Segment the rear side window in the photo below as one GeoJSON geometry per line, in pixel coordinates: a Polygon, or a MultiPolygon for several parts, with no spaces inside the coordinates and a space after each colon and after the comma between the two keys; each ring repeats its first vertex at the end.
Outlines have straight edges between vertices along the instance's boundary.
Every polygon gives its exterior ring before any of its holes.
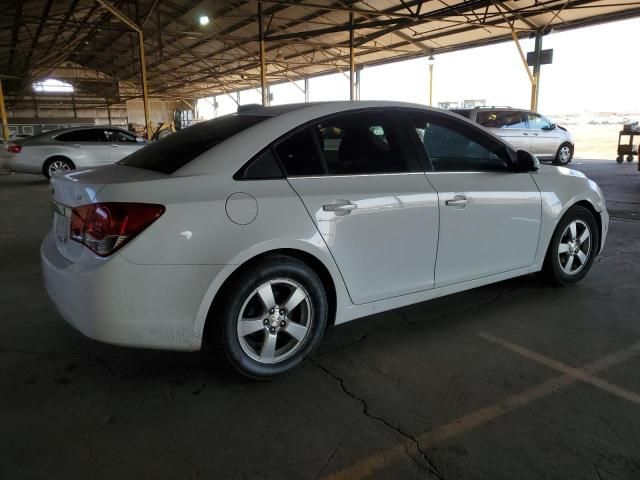
{"type": "Polygon", "coordinates": [[[197,124],[181,130],[160,140],[151,143],[135,152],[119,162],[119,164],[163,173],[170,174],[181,168],[203,153],[225,140],[250,127],[269,118],[266,116],[233,114],[197,124]]]}
{"type": "Polygon", "coordinates": [[[234,175],[234,179],[239,180],[278,179],[284,177],[275,157],[269,148],[268,149],[259,154],[246,165],[238,172],[234,175]]]}
{"type": "Polygon", "coordinates": [[[64,133],[56,136],[56,140],[67,142],[105,142],[106,138],[103,130],[97,129],[87,129],[85,130],[77,130],[69,132],[64,133]]]}
{"type": "Polygon", "coordinates": [[[483,126],[489,128],[526,129],[527,125],[525,116],[523,112],[515,111],[487,111],[483,110],[477,112],[477,122],[483,126]]]}
{"type": "Polygon", "coordinates": [[[401,147],[400,141],[395,134],[390,116],[382,112],[360,112],[341,115],[324,121],[315,127],[326,165],[329,174],[334,175],[398,173],[417,170],[409,165],[401,147]]]}
{"type": "Polygon", "coordinates": [[[307,127],[287,138],[276,146],[275,150],[288,176],[307,176],[324,175],[326,172],[324,165],[311,132],[307,127]]]}

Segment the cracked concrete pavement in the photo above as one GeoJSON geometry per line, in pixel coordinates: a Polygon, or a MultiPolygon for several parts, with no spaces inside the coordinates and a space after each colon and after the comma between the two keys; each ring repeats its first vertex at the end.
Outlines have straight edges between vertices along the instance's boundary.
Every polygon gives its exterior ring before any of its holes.
{"type": "MultiPolygon", "coordinates": [[[[584,283],[570,288],[551,288],[532,275],[370,317],[330,330],[316,357],[288,376],[269,383],[248,382],[202,355],[126,349],[103,345],[82,337],[65,324],[47,299],[41,281],[37,247],[50,225],[47,182],[25,175],[0,176],[0,478],[261,478],[338,478],[356,470],[361,477],[417,479],[546,478],[640,479],[640,406],[584,383],[574,382],[508,411],[499,411],[487,422],[464,425],[455,422],[545,382],[553,382],[558,373],[481,338],[477,332],[488,332],[571,366],[580,367],[640,341],[640,258],[640,221],[640,174],[633,165],[581,160],[572,166],[586,172],[603,187],[610,208],[622,214],[612,219],[607,248],[584,283]],[[433,442],[427,434],[454,423],[457,434],[433,442]]],[[[634,392],[640,392],[640,356],[634,356],[603,370],[598,376],[634,392]]]]}

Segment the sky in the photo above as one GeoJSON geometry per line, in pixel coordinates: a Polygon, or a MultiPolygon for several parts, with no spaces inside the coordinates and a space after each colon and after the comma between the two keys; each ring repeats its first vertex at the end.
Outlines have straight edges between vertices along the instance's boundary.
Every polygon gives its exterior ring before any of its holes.
{"type": "MultiPolygon", "coordinates": [[[[542,49],[554,48],[553,64],[541,66],[539,111],[548,115],[557,115],[596,112],[640,113],[640,55],[634,55],[640,36],[640,18],[545,35],[542,49]]],[[[466,99],[485,99],[487,105],[506,105],[519,108],[529,108],[531,86],[514,42],[505,43],[437,55],[435,59],[433,74],[433,104],[446,101],[460,102],[466,99]]],[[[429,69],[426,57],[412,60],[363,69],[361,75],[360,100],[395,100],[427,104],[429,96],[429,69]]],[[[349,78],[342,73],[310,78],[310,101],[349,100],[349,78]]],[[[271,86],[272,105],[304,101],[304,93],[289,81],[285,84],[271,86]]],[[[218,115],[234,112],[238,106],[230,97],[218,96],[218,115]]],[[[240,91],[240,104],[261,102],[259,90],[240,91]]],[[[204,118],[213,118],[212,98],[198,101],[199,115],[204,118]]],[[[533,39],[520,40],[524,52],[533,51],[533,39]]]]}

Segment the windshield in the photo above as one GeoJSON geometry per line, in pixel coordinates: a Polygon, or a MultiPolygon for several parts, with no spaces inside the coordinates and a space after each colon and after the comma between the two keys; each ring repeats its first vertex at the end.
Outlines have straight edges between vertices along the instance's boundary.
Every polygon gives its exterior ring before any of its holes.
{"type": "Polygon", "coordinates": [[[169,174],[173,173],[190,162],[201,154],[243,130],[271,117],[265,116],[232,114],[191,126],[147,145],[121,160],[118,164],[133,167],[169,174]]]}

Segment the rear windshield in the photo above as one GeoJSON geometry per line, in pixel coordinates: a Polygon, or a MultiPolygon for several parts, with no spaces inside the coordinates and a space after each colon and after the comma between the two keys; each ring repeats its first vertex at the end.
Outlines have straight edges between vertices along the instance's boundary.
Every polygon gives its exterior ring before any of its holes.
{"type": "Polygon", "coordinates": [[[200,123],[189,127],[151,143],[121,160],[119,164],[158,172],[167,174],[171,174],[187,164],[204,152],[241,131],[271,117],[265,116],[232,114],[216,119],[200,123]]]}

